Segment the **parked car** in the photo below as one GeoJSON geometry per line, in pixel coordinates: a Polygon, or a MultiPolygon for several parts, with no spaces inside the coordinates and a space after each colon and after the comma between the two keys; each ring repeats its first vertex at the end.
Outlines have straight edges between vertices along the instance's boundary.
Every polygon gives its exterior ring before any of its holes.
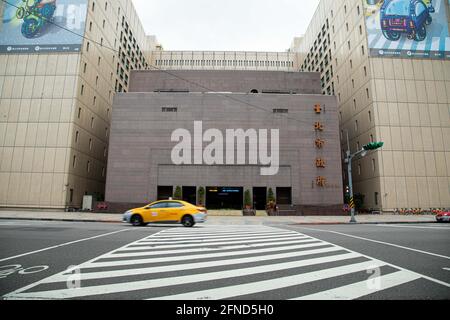
{"type": "MultiPolygon", "coordinates": [[[[397,41],[400,39],[402,34],[406,34],[409,40],[422,41],[426,39],[427,35],[426,25],[430,25],[432,23],[432,19],[429,8],[422,0],[386,0],[381,7],[380,16],[381,27],[383,34],[388,40],[397,41]]],[[[431,1],[430,6],[432,7],[431,1]]]]}
{"type": "Polygon", "coordinates": [[[438,222],[450,222],[450,209],[449,211],[445,211],[439,212],[436,216],[437,223],[438,222]]]}
{"type": "Polygon", "coordinates": [[[206,208],[193,205],[185,201],[171,200],[161,201],[154,202],[144,207],[133,209],[126,212],[123,217],[123,221],[131,224],[134,226],[144,226],[150,223],[180,223],[186,227],[192,227],[196,224],[206,222],[207,218],[207,212],[206,208]]]}

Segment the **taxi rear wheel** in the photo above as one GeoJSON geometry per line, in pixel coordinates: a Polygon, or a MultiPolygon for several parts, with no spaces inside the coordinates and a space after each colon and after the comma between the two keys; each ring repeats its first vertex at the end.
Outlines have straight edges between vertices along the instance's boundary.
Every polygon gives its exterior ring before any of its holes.
{"type": "Polygon", "coordinates": [[[133,215],[130,220],[130,223],[134,226],[143,226],[145,225],[141,216],[139,215],[133,215]]]}
{"type": "Polygon", "coordinates": [[[183,216],[182,222],[181,222],[184,227],[193,227],[195,224],[194,218],[191,216],[185,216],[184,218],[183,216]]]}

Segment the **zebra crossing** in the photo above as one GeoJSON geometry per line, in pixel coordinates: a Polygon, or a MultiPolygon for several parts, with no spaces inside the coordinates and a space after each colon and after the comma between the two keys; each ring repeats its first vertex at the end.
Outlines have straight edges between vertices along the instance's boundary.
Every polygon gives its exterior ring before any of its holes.
{"type": "Polygon", "coordinates": [[[421,275],[327,242],[297,232],[259,225],[251,226],[220,226],[206,225],[192,229],[180,228],[169,229],[137,241],[6,295],[4,299],[120,299],[173,300],[265,299],[269,296],[282,300],[357,299],[420,279],[421,275]]]}

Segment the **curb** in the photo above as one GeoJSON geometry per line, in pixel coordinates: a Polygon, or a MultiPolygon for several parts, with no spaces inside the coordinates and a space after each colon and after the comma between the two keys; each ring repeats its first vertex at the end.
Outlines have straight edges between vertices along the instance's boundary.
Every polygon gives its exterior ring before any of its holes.
{"type": "Polygon", "coordinates": [[[429,224],[438,223],[435,221],[404,221],[400,222],[359,222],[355,223],[337,222],[330,222],[310,223],[295,223],[289,225],[388,225],[393,224],[391,225],[400,224],[429,224]]]}
{"type": "MultiPolygon", "coordinates": [[[[287,225],[295,226],[299,226],[306,225],[304,226],[319,225],[372,225],[393,224],[429,224],[438,223],[435,221],[395,221],[393,222],[359,222],[355,223],[341,222],[314,222],[296,223],[292,223],[286,222],[287,225]]],[[[122,221],[108,221],[104,220],[80,219],[51,218],[30,218],[16,217],[18,218],[10,217],[0,217],[0,220],[7,220],[30,221],[39,221],[62,222],[68,222],[91,223],[101,223],[120,224],[125,223],[122,221]]]]}
{"type": "Polygon", "coordinates": [[[43,221],[64,222],[76,222],[97,223],[116,223],[114,224],[124,223],[121,221],[113,221],[97,220],[93,220],[85,219],[87,220],[76,219],[72,219],[44,218],[24,218],[4,217],[0,217],[0,220],[8,220],[29,221],[43,221]]]}

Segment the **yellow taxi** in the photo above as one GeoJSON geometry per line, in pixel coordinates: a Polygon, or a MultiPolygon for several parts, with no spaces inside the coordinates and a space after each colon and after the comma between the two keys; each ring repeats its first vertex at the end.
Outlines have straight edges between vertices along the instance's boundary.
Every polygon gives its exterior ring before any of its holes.
{"type": "Polygon", "coordinates": [[[134,226],[145,226],[150,223],[180,223],[186,227],[192,227],[196,224],[206,222],[207,218],[207,212],[206,208],[193,205],[187,202],[178,200],[166,200],[162,201],[156,201],[144,207],[133,209],[126,212],[123,217],[123,221],[131,224],[134,226]]]}

